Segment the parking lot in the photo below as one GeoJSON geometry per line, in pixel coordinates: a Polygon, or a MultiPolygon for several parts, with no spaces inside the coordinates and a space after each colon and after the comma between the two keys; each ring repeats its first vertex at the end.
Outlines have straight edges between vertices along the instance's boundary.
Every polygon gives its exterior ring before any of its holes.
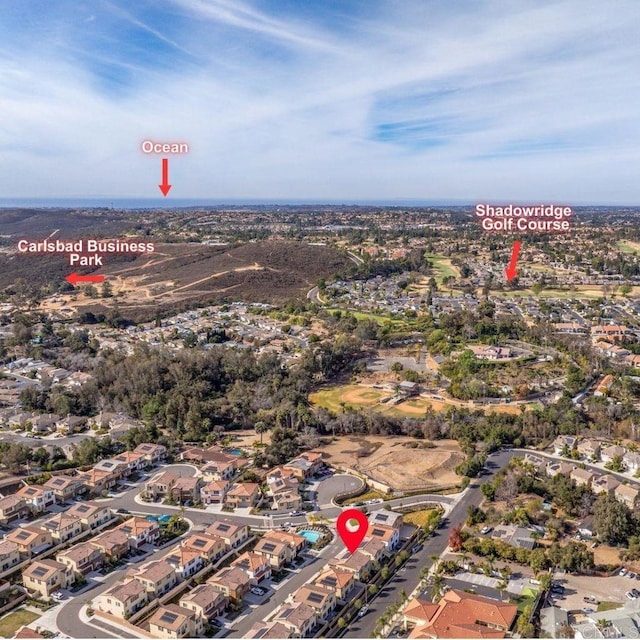
{"type": "Polygon", "coordinates": [[[640,590],[640,580],[621,576],[605,577],[579,576],[556,574],[556,581],[563,585],[565,590],[563,595],[554,595],[553,599],[558,606],[571,611],[578,611],[587,608],[598,609],[594,605],[584,601],[584,596],[594,596],[599,602],[616,602],[622,604],[629,602],[625,594],[634,588],[640,590]]]}

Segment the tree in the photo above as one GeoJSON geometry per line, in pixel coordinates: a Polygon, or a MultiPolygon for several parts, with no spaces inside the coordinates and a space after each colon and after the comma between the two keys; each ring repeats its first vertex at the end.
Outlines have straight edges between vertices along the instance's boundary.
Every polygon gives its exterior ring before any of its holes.
{"type": "Polygon", "coordinates": [[[521,637],[528,638],[533,638],[535,634],[535,629],[534,625],[530,621],[532,610],[531,605],[526,605],[518,618],[516,627],[517,631],[521,637]]]}
{"type": "Polygon", "coordinates": [[[594,505],[594,528],[600,540],[610,545],[627,544],[628,539],[632,532],[632,514],[628,507],[622,503],[618,502],[614,497],[607,494],[600,495],[594,505]]]}
{"type": "Polygon", "coordinates": [[[263,421],[257,421],[255,424],[255,429],[256,433],[260,435],[260,444],[264,443],[263,442],[263,435],[267,430],[268,432],[268,425],[263,421]]]}
{"type": "Polygon", "coordinates": [[[102,285],[102,289],[101,294],[103,298],[111,298],[113,295],[113,291],[112,286],[109,282],[105,280],[102,285]]]}
{"type": "Polygon", "coordinates": [[[439,573],[434,573],[432,580],[432,598],[434,601],[439,600],[442,596],[445,590],[446,584],[444,577],[439,573]]]}
{"type": "Polygon", "coordinates": [[[542,591],[549,591],[551,587],[553,581],[553,577],[551,573],[544,573],[539,577],[540,585],[542,591]]]}
{"type": "Polygon", "coordinates": [[[462,548],[463,540],[461,532],[462,527],[459,525],[456,527],[452,528],[448,540],[448,546],[454,551],[458,551],[462,548]]]}

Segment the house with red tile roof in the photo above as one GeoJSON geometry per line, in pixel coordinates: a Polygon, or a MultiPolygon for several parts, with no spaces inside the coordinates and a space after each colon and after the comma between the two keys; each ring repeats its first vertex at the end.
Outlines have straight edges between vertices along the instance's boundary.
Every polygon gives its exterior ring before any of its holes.
{"type": "Polygon", "coordinates": [[[408,638],[505,638],[515,622],[518,611],[517,606],[490,598],[452,589],[443,596],[438,603],[430,603],[421,599],[413,598],[405,605],[404,618],[405,625],[411,624],[415,625],[408,638]]]}

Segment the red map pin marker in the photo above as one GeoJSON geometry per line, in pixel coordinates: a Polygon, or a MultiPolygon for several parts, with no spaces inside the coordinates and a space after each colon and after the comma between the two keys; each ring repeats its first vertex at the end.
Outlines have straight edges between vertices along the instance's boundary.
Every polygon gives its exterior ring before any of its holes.
{"type": "Polygon", "coordinates": [[[366,514],[356,509],[347,509],[339,515],[336,525],[337,531],[348,550],[352,553],[356,550],[366,535],[368,528],[368,520],[366,514]]]}

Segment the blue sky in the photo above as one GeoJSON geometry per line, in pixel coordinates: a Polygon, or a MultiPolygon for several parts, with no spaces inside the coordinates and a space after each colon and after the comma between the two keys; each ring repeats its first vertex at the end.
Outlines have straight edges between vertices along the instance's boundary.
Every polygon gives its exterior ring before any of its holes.
{"type": "Polygon", "coordinates": [[[637,36],[640,6],[636,0],[502,0],[161,0],[55,0],[0,0],[0,196],[5,197],[157,197],[161,159],[140,153],[143,139],[189,142],[191,154],[171,160],[172,197],[230,199],[401,200],[542,201],[640,204],[640,119],[640,40],[637,36]]]}

